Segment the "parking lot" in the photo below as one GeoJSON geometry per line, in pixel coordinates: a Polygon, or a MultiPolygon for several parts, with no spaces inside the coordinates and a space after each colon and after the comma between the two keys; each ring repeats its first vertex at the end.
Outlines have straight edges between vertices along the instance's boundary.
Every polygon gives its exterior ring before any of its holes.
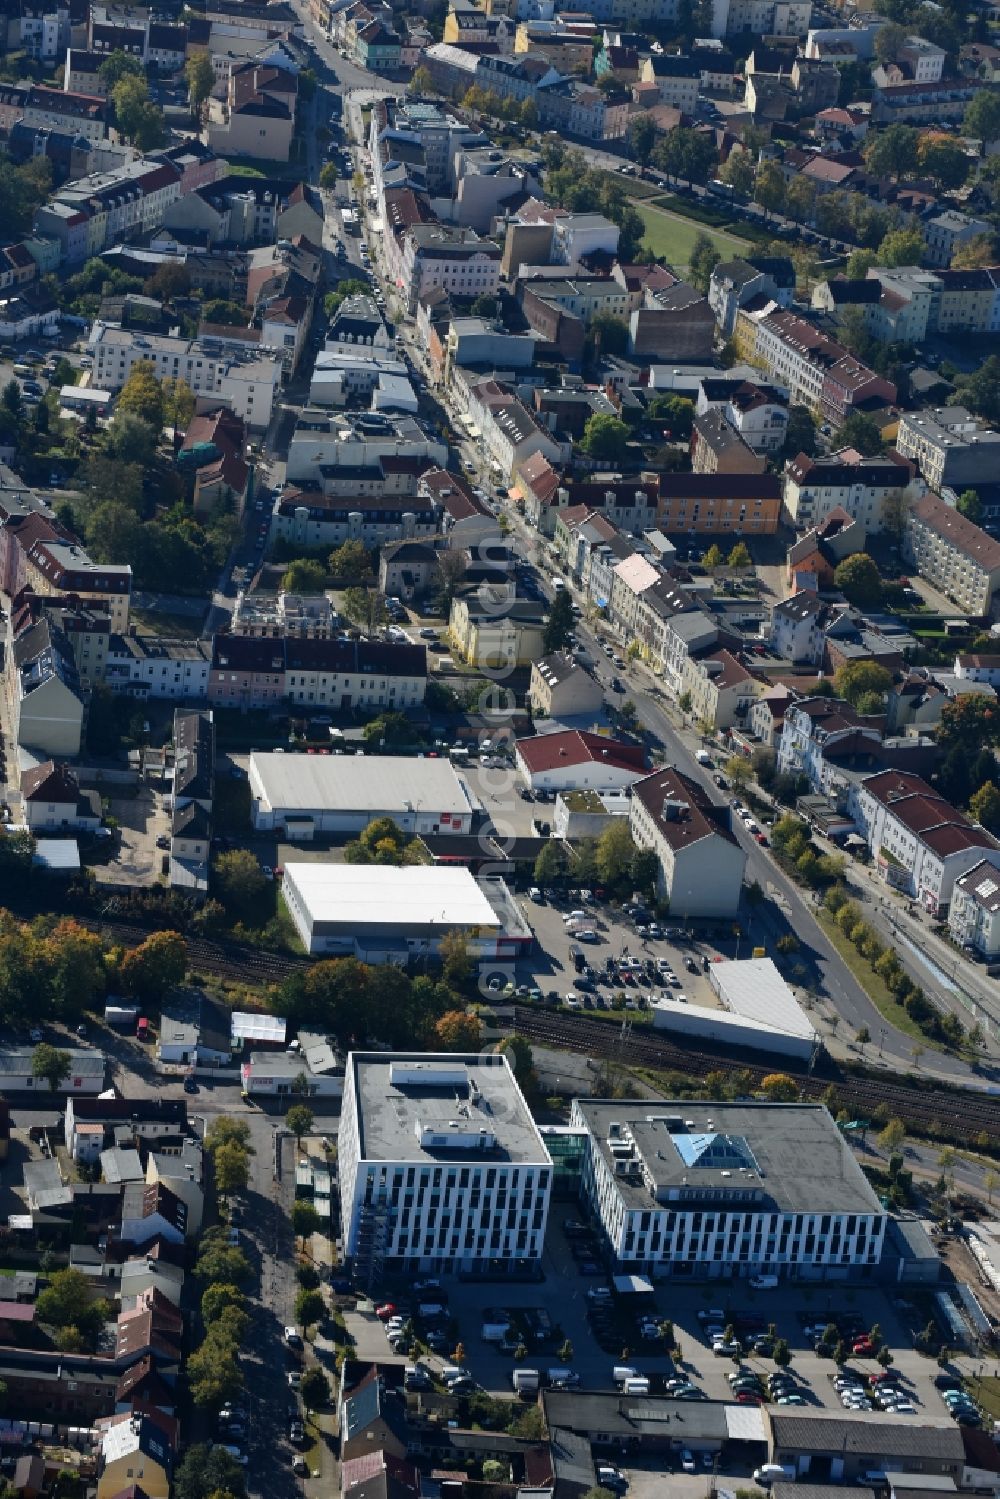
{"type": "Polygon", "coordinates": [[[117,822],[119,831],[114,857],[106,863],[97,862],[92,868],[97,881],[119,885],[125,882],[134,885],[153,884],[159,876],[162,859],[166,856],[156,845],[156,839],[170,834],[170,817],[163,805],[163,798],[145,786],[137,787],[135,795],[112,795],[109,802],[109,816],[117,822]]]}
{"type": "MultiPolygon", "coordinates": [[[[746,1282],[688,1286],[674,1282],[657,1286],[652,1295],[611,1295],[597,1239],[573,1205],[554,1204],[546,1238],[543,1282],[480,1285],[447,1279],[440,1289],[421,1297],[402,1287],[385,1293],[403,1316],[415,1315],[420,1300],[447,1300],[446,1316],[424,1326],[416,1316],[418,1331],[436,1330],[439,1352],[420,1351],[421,1360],[437,1373],[452,1361],[456,1346],[464,1348],[464,1368],[476,1385],[496,1396],[511,1396],[513,1369],[569,1367],[582,1389],[612,1390],[615,1366],[628,1366],[650,1381],[651,1394],[669,1394],[668,1379],[694,1387],[677,1398],[734,1401],[733,1380],[758,1376],[766,1399],[769,1380],[776,1376],[787,1381],[781,1395],[809,1407],[840,1411],[843,1402],[833,1382],[840,1372],[832,1356],[825,1356],[812,1346],[818,1333],[835,1321],[847,1344],[877,1327],[892,1355],[891,1369],[901,1396],[914,1409],[908,1420],[945,1417],[947,1408],[933,1381],[939,1373],[936,1363],[914,1351],[906,1325],[906,1305],[881,1290],[826,1286],[753,1290],[746,1282]],[[506,1348],[482,1337],[485,1310],[511,1322],[506,1348]],[[786,1341],[791,1361],[783,1371],[769,1355],[751,1351],[754,1339],[786,1341]],[[725,1357],[713,1352],[713,1332],[733,1328],[742,1350],[725,1357]],[[672,1322],[675,1356],[671,1358],[661,1332],[666,1321],[672,1322]],[[548,1317],[549,1335],[536,1340],[530,1332],[548,1317]],[[514,1344],[523,1341],[527,1355],[515,1363],[514,1344]],[[559,1355],[567,1339],[573,1355],[562,1361],[559,1355]],[[553,1302],[550,1287],[559,1284],[558,1302],[553,1302]]],[[[362,1359],[408,1361],[406,1354],[394,1355],[373,1304],[369,1310],[348,1311],[347,1320],[362,1359]]],[[[884,1374],[875,1357],[850,1353],[845,1373],[861,1382],[884,1374]]],[[[743,1403],[758,1403],[750,1394],[743,1403]]]]}

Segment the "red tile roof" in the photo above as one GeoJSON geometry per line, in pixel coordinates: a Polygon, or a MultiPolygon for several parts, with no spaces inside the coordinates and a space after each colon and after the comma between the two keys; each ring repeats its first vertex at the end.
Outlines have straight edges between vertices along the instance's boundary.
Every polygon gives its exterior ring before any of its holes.
{"type": "Polygon", "coordinates": [[[642,772],[645,768],[645,755],[642,748],[584,731],[566,731],[517,740],[516,745],[517,751],[528,770],[533,774],[576,764],[598,763],[629,771],[642,772]]]}

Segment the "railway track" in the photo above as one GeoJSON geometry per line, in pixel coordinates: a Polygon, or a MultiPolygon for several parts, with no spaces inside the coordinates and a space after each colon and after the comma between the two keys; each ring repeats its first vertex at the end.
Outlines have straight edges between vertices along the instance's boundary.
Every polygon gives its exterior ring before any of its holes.
{"type": "MultiPolygon", "coordinates": [[[[881,1105],[913,1128],[930,1133],[933,1125],[949,1136],[958,1136],[970,1144],[981,1134],[992,1143],[1000,1144],[1000,1101],[969,1090],[962,1091],[890,1081],[881,1077],[858,1077],[829,1063],[821,1073],[809,1073],[793,1063],[781,1062],[779,1069],[793,1075],[805,1096],[820,1099],[832,1085],[844,1105],[859,1117],[872,1118],[881,1105]]],[[[774,1064],[767,1066],[681,1047],[665,1039],[633,1031],[622,1036],[614,1026],[595,1021],[542,1013],[525,1006],[515,1006],[515,1027],[527,1040],[601,1058],[610,1057],[622,1063],[683,1073],[700,1082],[711,1072],[730,1074],[747,1071],[756,1082],[777,1069],[774,1064]]]]}
{"type": "MultiPolygon", "coordinates": [[[[199,937],[185,936],[192,970],[231,979],[244,979],[248,981],[278,983],[298,967],[305,966],[305,960],[291,956],[262,952],[254,948],[234,943],[220,943],[199,937]]],[[[135,947],[156,929],[121,922],[80,918],[82,925],[99,932],[113,942],[135,947]]]]}

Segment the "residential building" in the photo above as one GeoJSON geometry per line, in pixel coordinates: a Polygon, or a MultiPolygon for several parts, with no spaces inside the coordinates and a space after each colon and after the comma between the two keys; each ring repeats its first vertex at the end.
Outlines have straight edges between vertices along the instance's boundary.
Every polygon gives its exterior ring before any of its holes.
{"type": "Polygon", "coordinates": [[[821,661],[825,640],[823,625],[829,614],[829,607],[812,590],[802,590],[774,605],[771,615],[769,640],[773,653],[781,660],[797,664],[804,663],[817,664],[821,661]]]}
{"type": "Polygon", "coordinates": [[[247,711],[289,702],[307,710],[361,708],[403,708],[422,703],[426,686],[426,654],[425,647],[364,640],[336,640],[294,636],[275,638],[229,634],[214,637],[207,696],[213,706],[238,708],[247,711]]]}
{"type": "Polygon", "coordinates": [[[720,407],[714,405],[702,415],[695,418],[691,438],[692,471],[696,473],[715,474],[722,473],[729,474],[762,473],[766,467],[766,458],[752,449],[727,420],[720,407]]]}
{"type": "Polygon", "coordinates": [[[288,161],[294,130],[298,85],[296,75],[282,67],[251,61],[242,66],[236,67],[215,86],[207,104],[207,116],[202,138],[217,154],[228,157],[246,157],[284,162],[288,161]]]}
{"type": "Polygon", "coordinates": [[[171,160],[139,158],[125,162],[111,170],[91,174],[66,183],[55,195],[35,212],[35,232],[55,238],[59,242],[61,259],[71,265],[98,255],[129,237],[146,235],[161,223],[165,213],[181,196],[181,171],[171,160]]]}
{"type": "Polygon", "coordinates": [[[193,701],[203,700],[207,696],[212,647],[207,641],[186,639],[174,640],[158,635],[114,634],[108,643],[102,680],[115,691],[141,699],[171,699],[193,701]]]}
{"type": "Polygon", "coordinates": [[[738,310],[760,300],[782,307],[789,306],[794,296],[795,276],[791,262],[784,257],[756,257],[752,259],[722,262],[713,268],[708,293],[708,301],[723,336],[728,339],[734,331],[738,310]]]}
{"type": "Polygon", "coordinates": [[[23,821],[33,833],[72,829],[76,831],[93,832],[101,826],[102,818],[100,795],[96,790],[82,791],[77,775],[70,767],[50,759],[24,771],[21,776],[20,792],[23,821]]]}
{"type": "Polygon", "coordinates": [[[904,413],[900,418],[895,446],[900,454],[916,463],[929,488],[939,492],[946,485],[961,489],[972,484],[991,481],[997,473],[1000,462],[1000,434],[982,423],[963,406],[950,406],[936,409],[904,413]]]}
{"type": "Polygon", "coordinates": [[[973,653],[969,654],[960,653],[956,657],[953,669],[955,677],[964,682],[984,684],[989,687],[1000,688],[1000,654],[973,653]]]}
{"type": "Polygon", "coordinates": [[[280,494],[271,517],[271,541],[282,540],[312,548],[322,546],[337,547],[349,540],[358,540],[370,549],[401,540],[413,540],[435,537],[441,531],[440,514],[429,497],[413,494],[400,496],[356,495],[349,497],[325,493],[319,486],[299,483],[287,486],[280,494]]]}
{"type": "Polygon", "coordinates": [[[654,849],[658,862],[657,890],[661,899],[669,900],[672,916],[682,921],[692,917],[734,917],[739,909],[746,855],[731,831],[729,807],[712,804],[703,785],[669,766],[633,783],[630,818],[631,833],[638,847],[654,849]]]}
{"type": "Polygon", "coordinates": [[[174,1446],[153,1413],[135,1413],[127,1411],[111,1419],[104,1429],[100,1449],[100,1473],[97,1485],[97,1499],[113,1499],[129,1488],[138,1485],[149,1499],[168,1499],[174,1464],[174,1446]]]}
{"type": "Polygon", "coordinates": [[[857,825],[871,852],[873,865],[887,882],[916,900],[933,916],[943,918],[949,905],[955,880],[983,862],[1000,869],[1000,842],[952,806],[918,775],[896,770],[886,770],[860,780],[851,797],[857,825]]]}
{"type": "Polygon", "coordinates": [[[863,524],[866,534],[875,534],[885,527],[889,497],[905,492],[909,501],[922,493],[925,486],[915,475],[914,466],[891,457],[863,458],[852,450],[843,451],[815,459],[801,453],[786,465],[783,489],[784,508],[794,526],[809,530],[822,526],[839,510],[863,524]]]}
{"type": "Polygon", "coordinates": [[[7,650],[7,704],[13,743],[54,759],[74,758],[80,752],[84,713],[84,696],[75,662],[65,636],[47,619],[42,619],[19,636],[7,650]]]}
{"type": "Polygon", "coordinates": [[[841,345],[792,311],[770,311],[766,306],[758,310],[744,309],[737,314],[735,337],[741,355],[753,361],[790,390],[790,402],[807,406],[835,425],[841,424],[850,410],[876,399],[888,405],[896,399],[896,387],[857,360],[841,345]]]}
{"type": "Polygon", "coordinates": [[[924,220],[922,227],[926,243],[925,259],[931,266],[948,268],[956,251],[961,245],[978,236],[992,237],[992,225],[986,220],[976,218],[953,209],[946,209],[924,220]]]}
{"type": "Polygon", "coordinates": [[[820,591],[834,588],[836,567],[847,557],[865,549],[866,529],[863,520],[852,517],[839,506],[833,509],[823,521],[800,537],[789,547],[787,555],[788,583],[794,594],[803,590],[820,591]]]}
{"type": "Polygon", "coordinates": [[[296,842],[311,839],[313,834],[357,836],[371,821],[390,816],[405,833],[470,833],[474,812],[466,789],[447,760],[422,760],[405,757],[311,757],[307,761],[277,753],[252,752],[248,766],[253,827],[260,832],[281,832],[296,842]]]}
{"type": "Polygon", "coordinates": [[[1000,543],[987,535],[983,530],[933,494],[926,494],[909,512],[903,546],[905,556],[917,570],[965,611],[975,616],[988,616],[992,613],[994,595],[1000,584],[1000,543]]]}
{"type": "Polygon", "coordinates": [[[651,1114],[648,1106],[576,1099],[569,1124],[586,1135],[582,1188],[613,1258],[620,1268],[685,1279],[740,1280],[760,1273],[805,1281],[858,1283],[875,1278],[882,1255],[888,1218],[843,1136],[821,1104],[665,1103],[651,1114]]]}
{"type": "Polygon", "coordinates": [[[717,731],[744,725],[753,703],[763,686],[729,650],[723,649],[687,659],[682,690],[691,694],[691,711],[695,718],[709,724],[717,731]]]}
{"type": "Polygon", "coordinates": [[[561,652],[533,661],[527,697],[534,717],[545,717],[562,719],[589,714],[599,714],[603,706],[603,690],[600,683],[568,652],[561,652]]]}
{"type": "Polygon", "coordinates": [[[403,291],[410,313],[415,312],[419,298],[434,288],[469,298],[495,295],[499,282],[501,250],[494,242],[481,238],[470,228],[433,223],[413,224],[402,237],[402,261],[403,291]]]}
{"type": "Polygon", "coordinates": [[[214,343],[210,338],[192,339],[160,334],[137,334],[96,320],[87,345],[93,361],[93,383],[99,388],[117,392],[126,382],[135,363],[151,363],[158,379],[182,377],[197,395],[213,396],[229,407],[253,430],[266,430],[281,382],[281,359],[261,349],[243,356],[214,343]]]}
{"type": "Polygon", "coordinates": [[[640,65],[640,78],[642,82],[655,84],[658,90],[660,104],[674,107],[689,115],[695,113],[701,82],[701,68],[694,60],[683,55],[661,53],[645,56],[640,65]]]}
{"type": "Polygon", "coordinates": [[[467,664],[494,668],[528,666],[542,654],[547,607],[538,601],[514,598],[509,584],[483,585],[473,591],[456,595],[452,601],[448,629],[453,648],[467,664]]]}
{"type": "Polygon", "coordinates": [[[340,1197],[345,1256],[362,1276],[377,1253],[379,1269],[458,1273],[489,1265],[493,1272],[515,1272],[541,1260],[552,1180],[552,1162],[504,1055],[492,1053],[446,1056],[354,1052],[349,1055],[339,1138],[340,1197]]]}
{"type": "Polygon", "coordinates": [[[862,718],[846,701],[834,698],[803,698],[785,709],[777,757],[778,769],[783,773],[805,776],[814,792],[827,795],[833,790],[837,769],[833,762],[838,752],[864,750],[874,753],[882,743],[885,721],[883,717],[862,718]]]}
{"type": "MultiPolygon", "coordinates": [[[[300,414],[289,445],[285,476],[289,486],[321,485],[325,495],[398,495],[414,493],[417,474],[426,466],[446,466],[449,449],[431,425],[408,413],[363,412],[335,413],[307,406],[300,414]],[[358,483],[362,474],[366,482],[358,483]]],[[[305,503],[309,509],[316,503],[311,497],[305,503]]]]}
{"type": "Polygon", "coordinates": [[[642,305],[629,315],[629,355],[649,359],[668,357],[706,361],[711,358],[715,335],[715,318],[708,302],[695,288],[681,281],[669,287],[656,290],[647,287],[642,305]]]}
{"type": "Polygon", "coordinates": [[[483,440],[498,478],[508,484],[517,464],[539,452],[553,462],[563,459],[568,451],[567,446],[552,436],[508,389],[493,380],[486,380],[469,387],[469,417],[483,440]]]}
{"type": "Polygon", "coordinates": [[[995,863],[983,860],[961,875],[954,882],[948,918],[949,929],[954,940],[968,950],[973,950],[986,960],[994,960],[1000,953],[1000,870],[995,863]]]}
{"type": "Polygon", "coordinates": [[[776,475],[764,473],[680,473],[665,472],[660,475],[657,526],[666,533],[686,532],[732,535],[747,537],[773,534],[778,530],[781,508],[781,481],[776,475]]]}
{"type": "Polygon", "coordinates": [[[542,734],[526,739],[518,739],[515,744],[515,767],[531,790],[563,790],[586,789],[602,792],[620,790],[640,780],[646,773],[645,754],[641,746],[627,744],[603,735],[574,729],[542,734]]]}
{"type": "Polygon", "coordinates": [[[774,454],[784,446],[788,421],[788,406],[781,392],[775,387],[725,376],[711,376],[701,381],[696,402],[696,413],[700,417],[717,408],[749,447],[759,453],[774,454]]]}

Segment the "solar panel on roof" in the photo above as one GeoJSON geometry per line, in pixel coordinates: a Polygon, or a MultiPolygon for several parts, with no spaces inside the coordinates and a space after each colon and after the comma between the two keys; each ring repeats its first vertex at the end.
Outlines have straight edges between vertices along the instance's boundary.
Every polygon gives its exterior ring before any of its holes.
{"type": "Polygon", "coordinates": [[[993,879],[987,878],[980,883],[976,888],[976,894],[985,899],[990,898],[1000,890],[1000,885],[993,879]]]}

